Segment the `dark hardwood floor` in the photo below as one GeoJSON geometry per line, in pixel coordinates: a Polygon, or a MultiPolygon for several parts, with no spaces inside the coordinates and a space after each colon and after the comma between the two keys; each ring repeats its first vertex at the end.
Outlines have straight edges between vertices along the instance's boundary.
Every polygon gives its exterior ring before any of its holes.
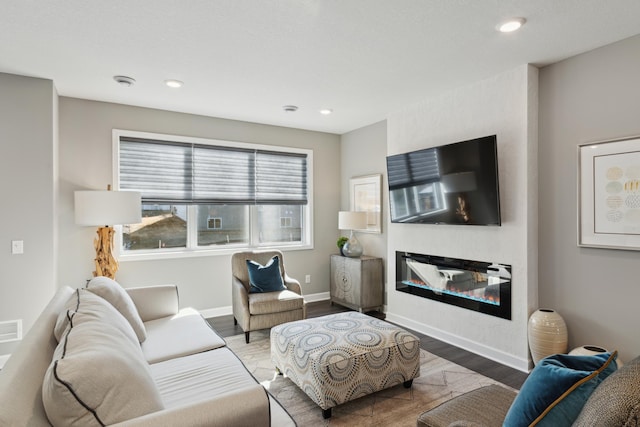
{"type": "MultiPolygon", "coordinates": [[[[472,370],[514,388],[519,389],[526,378],[527,374],[478,355],[415,331],[407,329],[420,338],[421,348],[443,358],[472,370]]],[[[228,315],[207,319],[214,329],[223,337],[227,337],[244,333],[242,329],[233,323],[233,315],[228,315]]],[[[307,303],[307,318],[316,317],[350,310],[348,308],[333,304],[328,301],[307,303]]],[[[379,312],[370,312],[365,314],[384,319],[384,314],[379,312]]]]}

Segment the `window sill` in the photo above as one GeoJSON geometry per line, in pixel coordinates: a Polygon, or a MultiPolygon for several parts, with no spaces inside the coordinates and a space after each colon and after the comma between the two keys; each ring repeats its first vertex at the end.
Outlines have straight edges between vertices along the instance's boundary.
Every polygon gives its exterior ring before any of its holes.
{"type": "Polygon", "coordinates": [[[277,249],[286,252],[290,251],[307,250],[313,249],[313,245],[298,245],[294,246],[269,246],[249,248],[240,246],[211,249],[186,249],[166,250],[154,252],[134,253],[120,253],[118,257],[118,262],[127,262],[153,260],[173,259],[216,256],[226,256],[240,251],[251,250],[260,250],[277,249]]]}

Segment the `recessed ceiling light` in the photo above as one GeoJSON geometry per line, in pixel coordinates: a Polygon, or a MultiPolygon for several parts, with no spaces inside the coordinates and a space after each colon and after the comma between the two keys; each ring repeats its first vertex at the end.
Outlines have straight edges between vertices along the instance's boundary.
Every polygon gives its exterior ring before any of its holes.
{"type": "Polygon", "coordinates": [[[325,109],[327,108],[319,110],[320,114],[324,115],[328,115],[332,114],[333,110],[331,109],[325,109]]]}
{"type": "Polygon", "coordinates": [[[285,112],[296,112],[298,109],[298,107],[294,105],[286,105],[282,107],[285,112]]]}
{"type": "Polygon", "coordinates": [[[512,18],[498,25],[497,29],[501,32],[511,32],[515,31],[519,29],[525,24],[526,20],[525,18],[512,18]]]}
{"type": "Polygon", "coordinates": [[[178,88],[182,87],[184,83],[182,81],[171,79],[167,79],[169,80],[165,80],[165,84],[169,87],[174,88],[178,88]]]}
{"type": "Polygon", "coordinates": [[[135,79],[132,78],[127,76],[114,76],[113,79],[118,83],[123,86],[127,87],[131,86],[135,83],[135,79]]]}

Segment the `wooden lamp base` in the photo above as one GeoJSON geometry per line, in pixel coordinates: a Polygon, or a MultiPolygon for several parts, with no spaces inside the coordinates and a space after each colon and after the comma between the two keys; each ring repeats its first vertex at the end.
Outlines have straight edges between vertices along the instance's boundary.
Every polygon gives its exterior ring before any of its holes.
{"type": "Polygon", "coordinates": [[[113,279],[115,278],[115,274],[118,269],[118,262],[113,256],[112,252],[114,229],[109,226],[99,227],[97,231],[98,237],[95,238],[94,245],[96,252],[94,277],[103,276],[113,279]]]}

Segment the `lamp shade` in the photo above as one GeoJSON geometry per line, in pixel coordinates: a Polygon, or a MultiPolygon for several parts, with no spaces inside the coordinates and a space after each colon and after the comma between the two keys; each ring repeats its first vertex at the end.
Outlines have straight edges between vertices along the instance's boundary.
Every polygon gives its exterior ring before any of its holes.
{"type": "Polygon", "coordinates": [[[79,225],[92,226],[135,224],[141,222],[141,193],[132,191],[76,191],[74,195],[75,203],[75,223],[79,225]]]}
{"type": "Polygon", "coordinates": [[[339,229],[344,230],[362,230],[367,228],[367,212],[341,211],[339,213],[339,229]]]}

